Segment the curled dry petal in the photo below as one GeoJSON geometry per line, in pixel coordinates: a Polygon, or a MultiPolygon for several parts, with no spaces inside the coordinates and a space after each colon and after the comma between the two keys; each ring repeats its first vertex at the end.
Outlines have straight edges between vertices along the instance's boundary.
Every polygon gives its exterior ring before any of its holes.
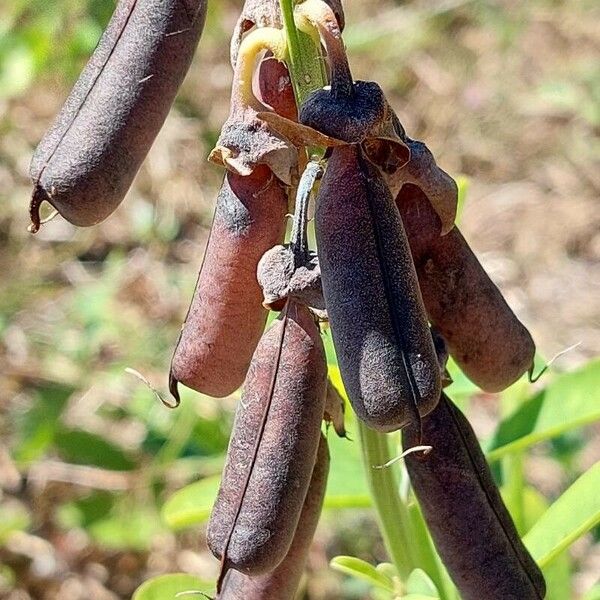
{"type": "Polygon", "coordinates": [[[393,195],[395,198],[403,185],[407,183],[417,185],[427,197],[441,221],[441,235],[445,235],[453,228],[456,215],[458,200],[458,186],[452,177],[438,166],[433,155],[424,142],[412,140],[408,140],[408,146],[410,150],[410,159],[408,163],[388,176],[388,184],[393,195]]]}
{"type": "Polygon", "coordinates": [[[298,161],[297,151],[293,145],[256,116],[267,108],[257,99],[252,90],[252,80],[256,58],[261,51],[268,49],[280,60],[286,53],[285,35],[279,30],[267,27],[256,30],[245,37],[241,44],[235,69],[230,114],[222,130],[216,146],[209,156],[209,160],[243,176],[250,175],[258,164],[266,164],[283,183],[290,184],[298,161]]]}

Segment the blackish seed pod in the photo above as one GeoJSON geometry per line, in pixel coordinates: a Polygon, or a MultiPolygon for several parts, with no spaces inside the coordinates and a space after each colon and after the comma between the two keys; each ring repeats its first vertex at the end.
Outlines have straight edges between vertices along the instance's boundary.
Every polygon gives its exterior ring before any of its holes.
{"type": "Polygon", "coordinates": [[[373,428],[385,431],[396,430],[430,412],[436,406],[441,389],[440,369],[426,317],[408,244],[400,216],[381,174],[362,154],[358,146],[334,148],[318,195],[315,221],[324,295],[341,373],[349,397],[358,416],[373,428]]]}
{"type": "Polygon", "coordinates": [[[121,0],[100,42],[52,126],[37,147],[31,162],[30,175],[35,187],[30,208],[33,232],[40,226],[39,205],[46,200],[68,221],[79,226],[91,226],[107,218],[117,207],[123,199],[165,120],[190,64],[204,24],[207,2],[203,0],[121,0]]]}
{"type": "Polygon", "coordinates": [[[327,365],[319,329],[311,312],[304,306],[290,300],[282,315],[263,336],[253,357],[237,412],[220,489],[209,523],[207,538],[212,553],[222,561],[222,575],[232,568],[248,574],[260,574],[274,569],[283,561],[291,545],[311,477],[320,437],[320,424],[323,416],[327,377],[327,365]]]}
{"type": "Polygon", "coordinates": [[[329,454],[326,440],[322,435],[309,487],[291,546],[283,562],[271,572],[252,577],[231,569],[225,577],[219,600],[293,600],[305,567],[310,547],[319,519],[325,494],[329,464],[329,454]]]}
{"type": "Polygon", "coordinates": [[[539,600],[545,597],[545,583],[542,573],[524,546],[500,495],[474,432],[465,417],[443,394],[437,408],[422,420],[422,431],[411,426],[403,431],[403,445],[405,450],[422,443],[433,447],[429,454],[416,453],[406,456],[405,460],[411,482],[438,552],[464,600],[539,600]]]}
{"type": "Polygon", "coordinates": [[[265,165],[256,168],[252,175],[244,177],[228,172],[217,200],[216,210],[209,239],[193,299],[174,354],[171,367],[171,388],[177,398],[176,383],[180,382],[188,387],[211,396],[222,397],[230,394],[242,385],[254,351],[265,326],[268,313],[262,306],[262,291],[256,279],[256,267],[263,253],[282,240],[285,233],[287,198],[283,187],[265,165]]]}
{"type": "Polygon", "coordinates": [[[405,226],[418,275],[421,291],[429,319],[446,340],[450,353],[467,376],[486,392],[503,391],[532,367],[535,353],[535,345],[529,332],[515,315],[481,265],[458,229],[454,227],[448,234],[441,236],[441,222],[427,198],[418,187],[405,183],[396,199],[405,226]]]}

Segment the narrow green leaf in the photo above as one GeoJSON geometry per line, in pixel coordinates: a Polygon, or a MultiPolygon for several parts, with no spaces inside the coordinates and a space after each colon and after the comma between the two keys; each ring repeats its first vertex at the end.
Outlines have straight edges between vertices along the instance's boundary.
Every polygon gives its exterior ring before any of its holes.
{"type": "Polygon", "coordinates": [[[336,556],[330,562],[330,566],[335,570],[344,573],[353,577],[367,582],[374,586],[390,592],[394,592],[393,581],[386,575],[367,562],[355,557],[349,556],[336,556]]]}
{"type": "Polygon", "coordinates": [[[205,598],[201,593],[210,593],[214,591],[214,584],[207,582],[188,574],[179,573],[173,574],[165,575],[151,579],[142,584],[134,593],[132,600],[175,600],[178,594],[195,591],[199,592],[197,596],[191,595],[182,596],[188,598],[197,598],[201,600],[205,598]]]}
{"type": "Polygon", "coordinates": [[[424,570],[418,568],[412,571],[406,583],[406,590],[409,595],[423,595],[428,597],[439,598],[439,593],[434,583],[424,570]]]}
{"type": "MultiPolygon", "coordinates": [[[[546,584],[547,591],[545,600],[565,600],[572,597],[571,588],[571,559],[568,553],[564,552],[542,569],[546,584]]],[[[539,519],[549,507],[548,501],[542,494],[532,487],[525,487],[523,490],[523,501],[524,531],[528,531],[539,519]]]]}
{"type": "MultiPolygon", "coordinates": [[[[329,474],[324,507],[337,509],[342,508],[369,508],[372,503],[363,468],[360,446],[358,440],[358,426],[353,412],[347,403],[346,426],[350,439],[339,438],[331,429],[328,435],[328,441],[332,467],[329,474]]],[[[332,382],[345,398],[345,395],[341,378],[338,367],[334,365],[329,365],[329,375],[332,382]]]]}
{"type": "Polygon", "coordinates": [[[212,507],[216,498],[220,482],[220,475],[206,478],[180,489],[171,496],[164,505],[161,513],[164,521],[172,530],[178,530],[204,523],[209,518],[212,507]]]}
{"type": "Polygon", "coordinates": [[[543,567],[547,565],[574,542],[600,522],[600,464],[600,460],[591,468],[574,482],[552,505],[537,522],[524,538],[525,544],[538,564],[543,567]]]}
{"type": "Polygon", "coordinates": [[[594,360],[578,370],[559,376],[542,391],[529,401],[521,406],[500,424],[488,446],[488,460],[494,461],[510,453],[562,434],[568,431],[600,420],[600,403],[593,401],[600,386],[600,360],[594,360]]]}

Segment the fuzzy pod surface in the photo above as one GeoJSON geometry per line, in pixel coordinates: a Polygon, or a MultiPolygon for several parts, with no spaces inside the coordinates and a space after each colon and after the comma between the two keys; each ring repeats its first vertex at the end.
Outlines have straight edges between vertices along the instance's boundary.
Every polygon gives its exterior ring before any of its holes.
{"type": "Polygon", "coordinates": [[[321,436],[315,465],[296,531],[292,543],[284,560],[273,571],[260,575],[252,577],[231,569],[225,578],[222,590],[218,600],[293,600],[300,582],[306,563],[310,547],[319,519],[324,499],[329,468],[329,454],[326,438],[321,436]]]}
{"type": "Polygon", "coordinates": [[[404,184],[396,199],[406,230],[418,276],[424,302],[430,320],[447,342],[450,353],[463,371],[473,382],[487,392],[498,392],[507,388],[532,367],[535,353],[535,345],[529,332],[515,315],[496,286],[487,274],[457,227],[442,237],[440,220],[424,193],[416,185],[404,184]]]}
{"type": "Polygon", "coordinates": [[[405,460],[411,482],[438,552],[464,600],[539,600],[545,597],[545,583],[542,573],[526,549],[504,504],[474,432],[468,421],[448,397],[443,394],[437,408],[422,420],[422,441],[417,428],[409,427],[403,430],[403,449],[423,443],[433,447],[427,455],[414,453],[406,456],[405,460]]]}
{"type": "Polygon", "coordinates": [[[318,193],[315,222],[323,289],[335,347],[344,384],[357,415],[370,426],[381,431],[393,431],[415,421],[435,408],[441,389],[440,370],[418,285],[417,278],[399,212],[379,171],[364,157],[358,145],[334,148],[318,193]]]}
{"type": "Polygon", "coordinates": [[[236,415],[220,489],[210,518],[207,537],[209,546],[214,555],[222,561],[222,574],[232,568],[247,574],[260,574],[274,569],[283,561],[291,545],[311,478],[320,437],[320,424],[323,416],[327,378],[327,364],[319,329],[309,308],[289,300],[287,307],[270,329],[263,335],[253,357],[236,415]]]}
{"type": "Polygon", "coordinates": [[[266,324],[268,312],[262,307],[262,291],[256,279],[256,267],[264,252],[283,239],[286,224],[287,198],[283,187],[266,166],[260,165],[251,176],[244,177],[228,172],[218,197],[211,232],[191,305],[180,335],[171,364],[171,388],[177,398],[176,383],[180,382],[187,387],[214,397],[223,397],[230,394],[242,385],[254,351],[266,324]]]}
{"type": "Polygon", "coordinates": [[[91,226],[107,218],[120,204],[165,120],[179,88],[188,70],[204,25],[207,4],[206,0],[121,0],[96,49],[54,122],[36,149],[30,165],[30,174],[34,187],[30,210],[33,232],[39,228],[39,205],[46,200],[68,221],[79,226],[91,226]]]}

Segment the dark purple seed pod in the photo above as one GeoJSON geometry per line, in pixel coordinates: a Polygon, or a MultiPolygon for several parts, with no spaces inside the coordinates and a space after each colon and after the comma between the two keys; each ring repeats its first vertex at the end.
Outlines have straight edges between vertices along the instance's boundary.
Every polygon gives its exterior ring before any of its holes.
{"type": "Polygon", "coordinates": [[[443,393],[436,409],[423,419],[421,428],[409,427],[403,430],[403,446],[405,450],[417,445],[426,444],[433,447],[429,454],[415,453],[406,456],[405,460],[411,482],[437,550],[464,600],[542,600],[545,595],[545,583],[542,573],[524,546],[500,495],[474,432],[466,418],[443,393]]]}
{"type": "Polygon", "coordinates": [[[323,417],[327,378],[327,364],[319,329],[309,308],[290,300],[280,317],[263,336],[254,354],[237,411],[220,489],[209,522],[207,538],[210,549],[223,563],[220,582],[230,568],[253,575],[271,571],[283,561],[291,545],[311,477],[320,437],[320,424],[323,417]]]}
{"type": "Polygon", "coordinates": [[[214,219],[193,299],[176,347],[171,366],[171,390],[177,399],[177,381],[196,391],[212,396],[222,397],[230,394],[242,385],[255,349],[264,330],[268,314],[262,305],[262,291],[256,279],[256,267],[263,253],[283,239],[286,224],[287,198],[284,188],[266,165],[260,165],[251,175],[244,177],[228,172],[218,197],[214,219]]]}
{"type": "Polygon", "coordinates": [[[310,483],[296,530],[292,543],[284,560],[272,571],[262,575],[250,576],[235,570],[230,570],[225,577],[222,590],[218,597],[219,600],[293,600],[299,585],[306,563],[310,547],[319,519],[325,494],[329,464],[329,454],[326,438],[321,435],[317,456],[310,483]]]}
{"type": "Polygon", "coordinates": [[[206,0],[121,0],[95,51],[53,124],[38,146],[31,161],[30,174],[34,187],[30,210],[33,233],[40,227],[39,206],[46,200],[68,221],[79,226],[91,226],[107,218],[120,204],[164,122],[178,90],[188,70],[203,28],[207,4],[206,0]]]}
{"type": "Polygon", "coordinates": [[[359,146],[348,146],[333,149],[318,195],[315,220],[323,289],[335,347],[344,384],[357,415],[370,426],[381,431],[393,431],[411,422],[416,422],[435,407],[441,390],[441,375],[408,244],[400,216],[381,174],[363,155],[359,146]]]}
{"type": "Polygon", "coordinates": [[[449,351],[463,372],[476,384],[487,392],[498,392],[507,388],[532,367],[535,353],[535,344],[529,332],[515,315],[496,286],[487,274],[456,226],[447,235],[441,235],[441,222],[425,194],[415,185],[405,183],[396,199],[406,230],[418,276],[424,303],[430,320],[447,342],[449,351]]]}

